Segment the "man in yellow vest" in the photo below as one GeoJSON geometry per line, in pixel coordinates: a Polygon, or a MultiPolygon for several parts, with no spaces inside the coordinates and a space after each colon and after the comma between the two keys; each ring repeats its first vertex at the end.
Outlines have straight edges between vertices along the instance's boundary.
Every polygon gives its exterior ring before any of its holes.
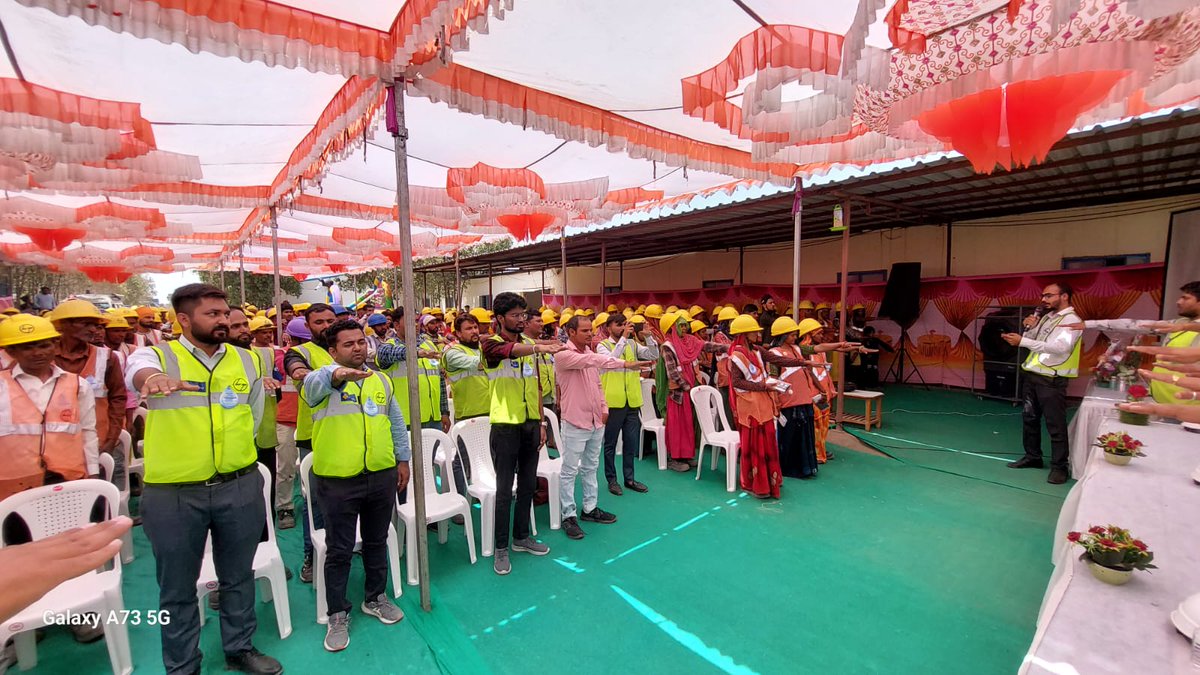
{"type": "MultiPolygon", "coordinates": [[[[306,326],[311,336],[311,341],[295,344],[284,355],[284,368],[288,377],[300,391],[298,396],[295,438],[298,454],[302,458],[312,451],[311,441],[313,432],[312,409],[307,404],[302,394],[302,384],[309,371],[334,363],[332,357],[328,352],[324,332],[337,321],[334,308],[324,303],[314,303],[308,307],[304,317],[306,326]]],[[[312,566],[313,552],[307,516],[302,512],[300,518],[303,525],[304,541],[303,550],[304,556],[299,579],[304,583],[312,583],[312,566]]],[[[318,528],[323,528],[324,522],[318,505],[313,514],[313,523],[318,528]]],[[[302,501],[301,509],[307,508],[302,501]]]]}
{"type": "Polygon", "coordinates": [[[555,341],[537,342],[521,334],[529,317],[527,302],[515,293],[503,292],[494,297],[493,307],[498,333],[482,343],[485,371],[489,379],[491,436],[490,445],[499,489],[495,501],[495,535],[494,572],[506,576],[511,570],[509,559],[510,522],[513,537],[512,548],[539,556],[549,554],[549,547],[531,538],[530,511],[537,482],[537,466],[540,446],[545,440],[542,425],[542,398],[539,375],[533,358],[539,354],[554,354],[563,350],[564,345],[555,341]],[[515,511],[511,488],[515,476],[517,489],[515,511]]]}
{"type": "Polygon", "coordinates": [[[351,560],[359,531],[362,539],[362,560],[365,573],[365,596],[360,610],[388,625],[403,620],[403,612],[387,598],[388,561],[386,540],[398,493],[406,488],[409,478],[410,445],[403,415],[387,376],[365,368],[368,344],[361,324],[351,319],[342,319],[326,330],[325,339],[334,361],[306,375],[301,394],[313,411],[313,491],[324,518],[327,549],[324,574],[328,619],[324,648],[329,651],[341,651],[349,645],[349,604],[346,595],[351,560]]]}
{"type": "MultiPolygon", "coordinates": [[[[636,370],[605,370],[600,376],[608,408],[604,437],[604,469],[609,491],[618,496],[623,494],[622,486],[644,494],[649,488],[636,480],[634,470],[642,434],[640,411],[643,402],[640,373],[636,370]],[[618,483],[615,462],[618,436],[622,438],[623,452],[623,481],[618,483]]],[[[633,337],[634,325],[618,312],[608,316],[606,328],[609,336],[595,348],[599,354],[616,357],[628,362],[656,362],[659,357],[658,346],[642,346],[633,337]]]]}
{"type": "MultiPolygon", "coordinates": [[[[539,375],[543,406],[553,410],[557,411],[557,399],[558,395],[553,355],[545,354],[536,354],[534,357],[539,375]]],[[[545,334],[543,317],[539,314],[531,312],[522,333],[525,337],[535,341],[543,339],[553,339],[545,334]]]]}
{"type": "Polygon", "coordinates": [[[1067,327],[1081,321],[1071,305],[1073,290],[1066,282],[1057,282],[1045,287],[1037,313],[1029,316],[1023,322],[1025,334],[1005,333],[1001,336],[1008,344],[1031,350],[1023,365],[1023,433],[1024,457],[1007,465],[1011,468],[1041,468],[1043,464],[1041,442],[1041,424],[1043,417],[1051,439],[1051,469],[1047,481],[1052,484],[1064,484],[1068,476],[1068,429],[1066,415],[1066,400],[1068,383],[1078,376],[1082,331],[1067,327]]]}
{"type": "Polygon", "coordinates": [[[258,470],[254,436],[263,408],[262,365],[254,353],[226,343],[230,311],[225,292],[208,284],[189,284],[174,291],[172,301],[182,332],[179,340],[137,350],[129,357],[126,384],[143,395],[149,408],[144,441],[145,486],[142,497],[143,526],[156,560],[161,610],[172,619],[160,627],[164,666],[167,673],[193,673],[201,671],[200,632],[196,585],[210,534],[221,599],[221,631],[227,669],[250,673],[275,674],[283,671],[278,661],[256,650],[252,642],[256,627],[253,560],[266,523],[262,478],[258,470]]]}
{"type": "MultiPolygon", "coordinates": [[[[440,352],[433,336],[426,331],[418,335],[418,374],[421,418],[418,423],[424,428],[450,430],[449,409],[445,384],[440,371],[440,352]]],[[[376,347],[375,366],[390,377],[402,410],[409,408],[406,362],[405,334],[403,324],[404,308],[397,308],[393,313],[393,325],[398,337],[376,347]]],[[[436,326],[441,321],[428,313],[418,317],[418,326],[423,329],[436,326]]]]}
{"type": "MultiPolygon", "coordinates": [[[[454,328],[457,341],[443,352],[442,363],[453,394],[455,422],[488,415],[490,408],[489,382],[482,366],[482,354],[480,345],[481,333],[480,323],[476,316],[464,313],[455,318],[454,328]]],[[[460,439],[459,452],[453,465],[458,492],[465,494],[466,481],[463,466],[467,452],[465,445],[460,439]]]]}

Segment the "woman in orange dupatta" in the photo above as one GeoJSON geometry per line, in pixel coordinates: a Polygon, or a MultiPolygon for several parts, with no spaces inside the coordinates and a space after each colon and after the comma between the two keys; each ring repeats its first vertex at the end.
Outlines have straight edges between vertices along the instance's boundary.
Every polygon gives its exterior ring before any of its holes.
{"type": "Polygon", "coordinates": [[[759,352],[762,330],[753,316],[743,315],[734,320],[730,330],[735,339],[729,353],[730,397],[740,436],[740,485],[760,499],[779,498],[783,478],[780,465],[775,423],[780,411],[775,390],[768,382],[765,364],[759,352]]]}
{"type": "Polygon", "coordinates": [[[704,341],[685,332],[686,322],[680,314],[668,313],[661,318],[660,325],[664,336],[656,378],[656,402],[660,402],[665,412],[666,445],[669,457],[668,468],[678,472],[686,472],[695,468],[696,436],[695,416],[689,392],[697,383],[697,360],[702,353],[724,351],[725,347],[704,341]]]}

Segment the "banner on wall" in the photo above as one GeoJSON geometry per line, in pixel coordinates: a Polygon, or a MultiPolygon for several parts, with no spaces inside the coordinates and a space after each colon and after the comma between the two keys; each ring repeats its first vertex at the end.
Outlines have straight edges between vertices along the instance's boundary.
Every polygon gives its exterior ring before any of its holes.
{"type": "MultiPolygon", "coordinates": [[[[1122,318],[1157,319],[1162,308],[1164,268],[1159,262],[1154,264],[1097,269],[923,279],[921,285],[921,316],[909,330],[909,351],[927,383],[983,388],[982,355],[978,347],[978,319],[998,308],[1032,307],[1038,305],[1043,287],[1062,280],[1074,288],[1073,306],[1084,320],[1122,318]]],[[[605,303],[622,308],[654,303],[684,307],[698,305],[710,311],[716,304],[732,304],[739,309],[746,304],[757,304],[764,295],[772,295],[782,307],[790,303],[791,285],[743,285],[709,289],[625,292],[605,295],[605,303]]],[[[900,328],[889,320],[875,317],[886,283],[850,284],[847,296],[849,305],[863,304],[870,325],[875,326],[880,338],[894,346],[899,339],[900,328]]],[[[1110,337],[1099,331],[1086,331],[1081,373],[1091,369],[1110,343],[1110,337]]],[[[834,306],[840,297],[840,286],[833,284],[802,287],[800,299],[834,306]]],[[[576,307],[599,307],[600,295],[570,295],[566,304],[576,307]]],[[[564,305],[561,295],[544,295],[546,304],[560,311],[564,305]]],[[[1089,378],[1079,377],[1069,392],[1081,396],[1089,378]]],[[[885,373],[892,358],[886,354],[881,357],[880,370],[885,373]]]]}

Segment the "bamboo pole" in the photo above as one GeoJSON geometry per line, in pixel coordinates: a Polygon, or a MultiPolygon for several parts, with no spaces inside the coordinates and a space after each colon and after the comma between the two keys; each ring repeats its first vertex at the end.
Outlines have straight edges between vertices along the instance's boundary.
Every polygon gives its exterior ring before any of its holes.
{"type": "MultiPolygon", "coordinates": [[[[843,213],[842,249],[840,295],[840,306],[838,338],[839,342],[845,342],[848,310],[847,304],[850,231],[851,216],[850,211],[851,204],[849,199],[844,199],[842,203],[843,213]]],[[[848,358],[845,352],[838,352],[838,397],[836,413],[836,422],[838,429],[844,429],[843,419],[844,415],[845,399],[844,395],[848,363],[848,358]]]]}

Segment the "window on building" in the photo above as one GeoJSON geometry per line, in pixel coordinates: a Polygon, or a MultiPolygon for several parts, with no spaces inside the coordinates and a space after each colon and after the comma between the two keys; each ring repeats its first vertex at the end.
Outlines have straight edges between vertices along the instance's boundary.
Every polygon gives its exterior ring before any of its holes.
{"type": "Polygon", "coordinates": [[[718,280],[712,280],[704,281],[702,287],[706,289],[733,287],[733,279],[720,279],[718,280]]]}
{"type": "Polygon", "coordinates": [[[616,294],[622,292],[622,286],[605,286],[605,294],[616,294]]]}
{"type": "Polygon", "coordinates": [[[1062,270],[1070,270],[1091,269],[1132,265],[1147,264],[1151,262],[1150,253],[1139,253],[1137,254],[1125,254],[1105,256],[1091,256],[1067,257],[1062,259],[1062,270]]]}
{"type": "MultiPolygon", "coordinates": [[[[879,283],[887,281],[887,270],[869,270],[867,271],[850,271],[847,276],[848,282],[852,284],[859,283],[879,283]]],[[[839,271],[836,276],[836,283],[841,284],[841,274],[839,271]]]]}

